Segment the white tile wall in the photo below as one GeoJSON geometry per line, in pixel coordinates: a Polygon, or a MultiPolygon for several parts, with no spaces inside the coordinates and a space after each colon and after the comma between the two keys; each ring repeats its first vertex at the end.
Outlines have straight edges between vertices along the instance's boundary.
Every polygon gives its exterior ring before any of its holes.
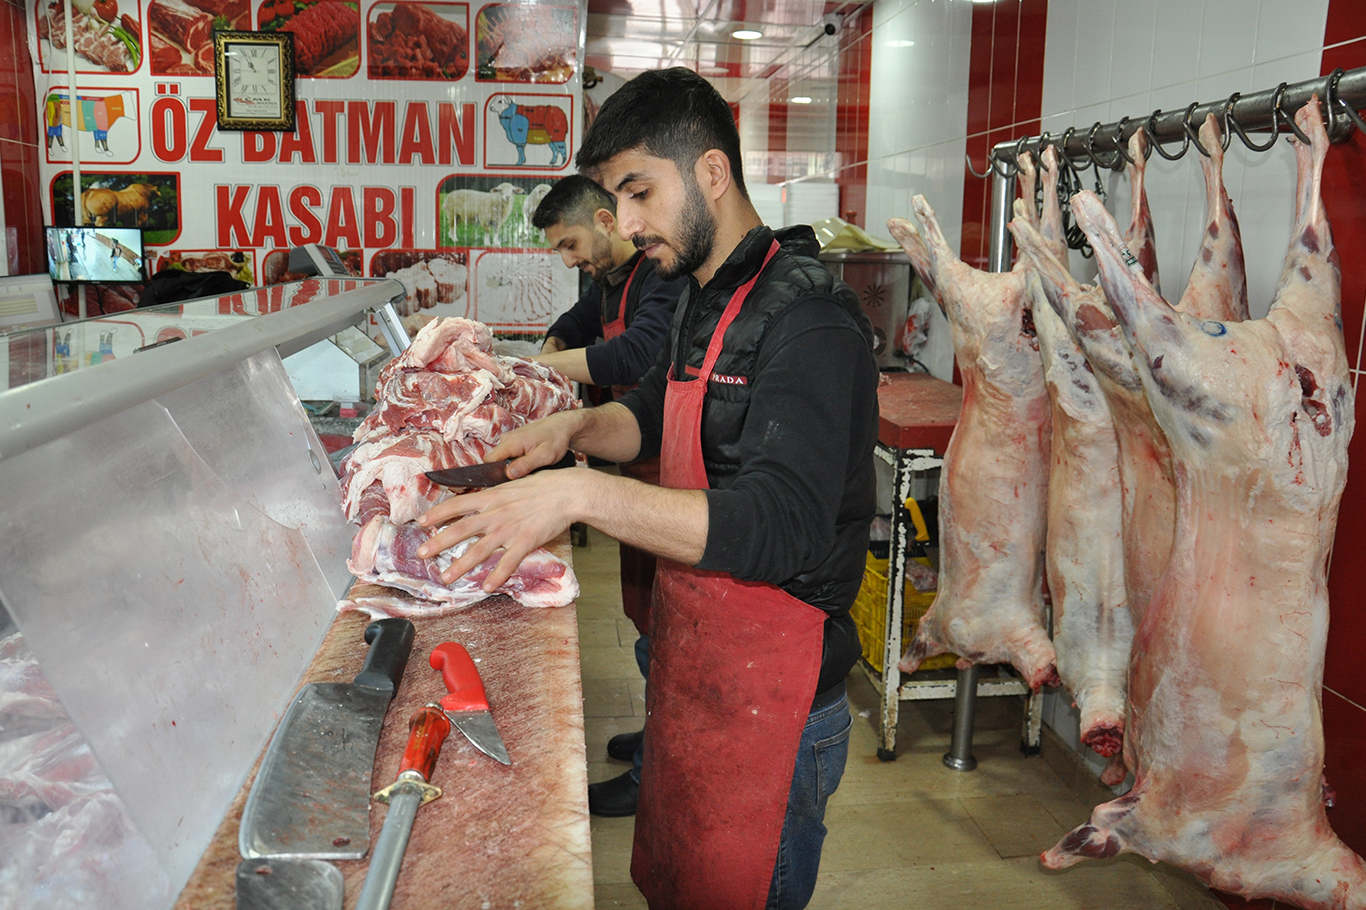
{"type": "Polygon", "coordinates": [[[885,225],[890,216],[909,217],[911,196],[923,193],[936,211],[946,235],[955,243],[961,232],[969,59],[971,39],[972,4],[963,0],[875,0],[870,96],[867,230],[877,235],[888,236],[885,225]]]}

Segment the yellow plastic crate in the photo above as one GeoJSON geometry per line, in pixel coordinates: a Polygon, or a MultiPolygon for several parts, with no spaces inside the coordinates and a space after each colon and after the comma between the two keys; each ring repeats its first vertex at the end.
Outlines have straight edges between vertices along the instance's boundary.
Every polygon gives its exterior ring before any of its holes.
{"type": "MultiPolygon", "coordinates": [[[[883,672],[889,559],[878,559],[870,551],[867,555],[865,572],[859,592],[850,612],[857,625],[865,659],[879,673],[883,672]]],[[[934,601],[937,592],[918,592],[908,580],[905,585],[904,594],[902,644],[903,652],[917,631],[919,622],[934,601]]],[[[920,665],[920,669],[939,669],[954,666],[957,658],[952,653],[929,658],[920,665]]],[[[916,557],[916,560],[928,566],[931,562],[925,557],[916,557]]]]}

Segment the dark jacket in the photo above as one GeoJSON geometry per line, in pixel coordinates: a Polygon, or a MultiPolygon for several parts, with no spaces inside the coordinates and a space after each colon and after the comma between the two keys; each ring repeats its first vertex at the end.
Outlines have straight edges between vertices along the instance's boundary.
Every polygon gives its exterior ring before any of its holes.
{"type": "Polygon", "coordinates": [[[756,274],[775,235],[782,245],[728,330],[704,404],[701,447],[710,486],[708,540],[699,568],[729,573],[742,580],[774,583],[793,596],[830,613],[820,684],[825,687],[841,680],[861,653],[849,613],[863,576],[870,523],[875,510],[873,447],[876,439],[878,370],[873,355],[873,332],[855,293],[815,259],[819,248],[811,228],[802,226],[774,232],[763,226],[750,232],[703,289],[693,278],[676,309],[667,347],[638,389],[621,399],[640,424],[643,459],[659,452],[667,371],[696,375],[712,333],[734,290],[756,274]]]}
{"type": "Polygon", "coordinates": [[[561,315],[547,331],[547,336],[561,338],[569,349],[584,348],[587,366],[595,386],[634,385],[655,362],[667,336],[675,305],[687,282],[683,277],[670,282],[663,281],[655,271],[653,262],[638,252],[632,259],[589,288],[570,310],[561,315]],[[604,342],[604,323],[613,321],[624,304],[626,331],[617,338],[604,342]],[[627,289],[626,281],[637,262],[640,266],[627,289]]]}

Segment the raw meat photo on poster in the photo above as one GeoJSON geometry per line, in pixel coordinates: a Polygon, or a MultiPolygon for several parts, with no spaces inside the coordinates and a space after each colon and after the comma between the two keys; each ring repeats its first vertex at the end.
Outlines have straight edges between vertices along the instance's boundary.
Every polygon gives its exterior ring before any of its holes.
{"type": "Polygon", "coordinates": [[[369,79],[457,80],[465,76],[469,67],[469,5],[464,3],[420,3],[401,0],[397,2],[376,3],[369,10],[367,28],[367,71],[369,79]]]}
{"type": "Polygon", "coordinates": [[[543,332],[557,316],[571,307],[578,296],[578,271],[565,268],[558,253],[538,251],[486,251],[473,251],[474,269],[472,284],[473,308],[472,317],[501,333],[543,332]]]}
{"type": "Polygon", "coordinates": [[[524,3],[488,4],[477,15],[475,28],[477,52],[477,81],[564,84],[572,78],[577,60],[578,32],[576,7],[524,3]]]}
{"type": "Polygon", "coordinates": [[[376,252],[370,260],[369,273],[371,277],[396,279],[407,289],[407,299],[397,307],[400,316],[407,317],[419,314],[429,317],[469,316],[468,273],[468,250],[419,250],[387,249],[376,252]]]}
{"type": "Polygon", "coordinates": [[[216,30],[249,30],[251,21],[249,0],[151,0],[148,7],[148,37],[150,49],[150,68],[153,75],[214,75],[215,67],[212,33],[216,30]]]}
{"type": "Polygon", "coordinates": [[[354,75],[359,69],[360,11],[357,3],[346,0],[319,0],[315,3],[304,0],[264,0],[258,12],[259,30],[264,31],[287,31],[293,33],[296,75],[323,78],[346,78],[354,75]]]}
{"type": "Polygon", "coordinates": [[[73,133],[69,88],[53,84],[47,93],[43,107],[46,159],[49,163],[65,163],[71,160],[71,145],[79,136],[81,160],[85,163],[129,164],[136,160],[141,151],[137,89],[120,89],[96,91],[83,91],[78,94],[76,129],[73,133]]]}
{"type": "MultiPolygon", "coordinates": [[[[139,0],[74,0],[72,11],[73,34],[78,73],[132,73],[140,66],[143,54],[139,21],[141,10],[139,0]]],[[[62,0],[37,0],[34,7],[38,54],[42,72],[66,72],[65,10],[62,0]]]]}
{"type": "Polygon", "coordinates": [[[484,167],[523,167],[560,170],[568,167],[570,155],[568,148],[572,140],[572,122],[573,100],[572,96],[495,94],[488,99],[485,106],[484,167]]]}
{"type": "Polygon", "coordinates": [[[187,250],[177,249],[158,251],[151,260],[151,275],[167,268],[192,273],[220,271],[228,274],[235,279],[246,283],[250,286],[255,286],[255,250],[187,250]]]}
{"type": "MultiPolygon", "coordinates": [[[[95,226],[115,226],[143,229],[145,245],[162,245],[171,243],[179,236],[181,225],[179,214],[179,173],[104,173],[83,171],[81,177],[81,201],[85,224],[95,226]]],[[[71,172],[66,170],[55,177],[50,186],[54,226],[72,226],[76,225],[71,172]]]]}
{"type": "Polygon", "coordinates": [[[526,178],[491,176],[470,177],[451,175],[439,184],[437,194],[437,225],[438,247],[509,247],[513,248],[546,247],[543,234],[532,226],[532,214],[551,186],[542,178],[526,178]]]}
{"type": "MultiPolygon", "coordinates": [[[[302,280],[310,276],[299,273],[288,272],[289,256],[289,249],[275,249],[265,254],[261,268],[261,285],[271,285],[302,280]]],[[[362,275],[362,252],[357,250],[336,250],[337,254],[353,275],[362,275]]]]}

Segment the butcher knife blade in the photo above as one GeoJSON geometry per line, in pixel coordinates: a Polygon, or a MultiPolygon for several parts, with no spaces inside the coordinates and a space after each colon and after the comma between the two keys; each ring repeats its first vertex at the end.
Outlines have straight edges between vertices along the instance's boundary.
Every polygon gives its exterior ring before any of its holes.
{"type": "Polygon", "coordinates": [[[236,910],[342,910],[344,899],[344,881],[341,871],[330,863],[319,860],[272,858],[243,859],[236,870],[236,910]]]}
{"type": "Polygon", "coordinates": [[[450,721],[477,749],[506,766],[512,763],[493,720],[483,685],[477,669],[466,649],[456,642],[445,642],[434,647],[429,659],[431,667],[441,672],[448,693],[439,703],[450,721]]]}
{"type": "MultiPolygon", "coordinates": [[[[451,488],[477,488],[488,487],[509,481],[506,471],[509,460],[463,467],[430,471],[425,473],[427,479],[437,484],[451,488]]],[[[568,452],[561,460],[553,464],[536,469],[532,472],[573,467],[576,463],[576,457],[573,452],[568,452]]]]}
{"type": "Polygon", "coordinates": [[[269,746],[245,804],[239,832],[239,849],[243,858],[274,857],[300,857],[321,859],[360,859],[369,849],[369,805],[372,769],[385,713],[398,687],[412,647],[415,627],[407,619],[389,618],[368,624],[363,637],[370,647],[362,669],[351,683],[313,683],[303,687],[287,710],[269,746]]]}

